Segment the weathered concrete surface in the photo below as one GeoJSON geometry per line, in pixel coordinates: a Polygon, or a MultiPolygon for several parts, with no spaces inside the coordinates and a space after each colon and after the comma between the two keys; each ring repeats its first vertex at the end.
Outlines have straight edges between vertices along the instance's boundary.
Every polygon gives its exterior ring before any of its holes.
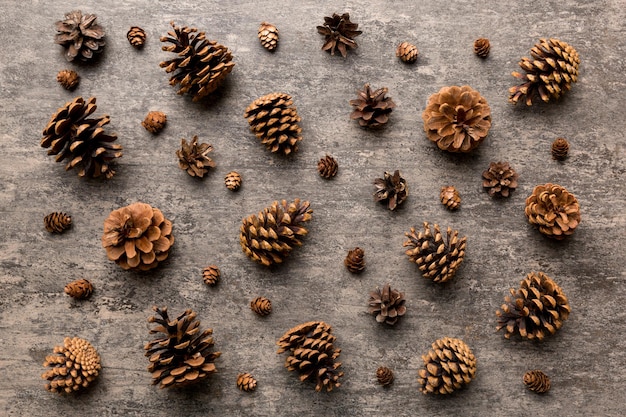
{"type": "Polygon", "coordinates": [[[626,409],[626,375],[624,239],[624,84],[626,2],[622,0],[497,2],[441,1],[260,2],[244,1],[14,1],[2,0],[0,18],[0,232],[0,415],[137,415],[311,416],[418,415],[621,415],[626,409]],[[173,313],[192,307],[205,325],[214,329],[217,347],[224,353],[217,363],[220,373],[190,390],[161,391],[151,385],[142,346],[149,340],[146,321],[154,304],[168,306],[173,313]],[[39,145],[42,129],[55,110],[77,95],[98,97],[98,114],[109,114],[125,152],[111,181],[82,180],[53,161],[39,145]],[[237,64],[225,87],[213,100],[201,105],[176,94],[158,63],[166,57],[158,42],[171,21],[196,26],[232,49],[237,64]],[[176,241],[170,261],[151,274],[127,273],[108,261],[100,244],[103,221],[112,209],[140,200],[158,207],[174,222],[176,241]],[[420,116],[429,95],[450,84],[470,84],[485,96],[492,108],[493,127],[485,143],[469,157],[443,154],[425,139],[420,116]],[[495,332],[495,313],[507,292],[532,270],[544,271],[558,282],[571,300],[572,315],[558,334],[542,343],[508,341],[495,332]],[[282,267],[270,270],[255,265],[242,254],[238,242],[239,220],[278,199],[298,197],[310,200],[315,213],[304,246],[282,267]],[[556,37],[573,45],[582,57],[580,80],[561,102],[527,109],[507,104],[507,89],[516,82],[510,73],[539,37],[556,37]],[[344,384],[331,394],[317,393],[283,368],[283,358],[275,354],[277,337],[294,325],[317,318],[334,325],[345,373],[344,384]],[[452,226],[468,236],[467,258],[453,282],[440,287],[424,280],[403,253],[404,232],[426,220],[452,226]],[[273,90],[292,94],[301,115],[304,138],[300,152],[288,160],[268,153],[251,135],[241,114],[252,100],[273,90]],[[467,389],[449,398],[429,398],[417,392],[416,377],[421,357],[435,339],[445,336],[462,337],[478,357],[478,375],[467,389]],[[104,368],[98,384],[84,394],[64,399],[43,390],[42,359],[68,335],[89,339],[101,352],[104,368]],[[525,221],[524,201],[535,185],[557,181],[579,197],[583,219],[574,236],[563,242],[547,241],[525,221]],[[54,22],[74,8],[97,14],[107,33],[106,53],[94,67],[67,64],[53,41],[54,22]],[[364,83],[387,87],[398,106],[385,130],[371,134],[349,120],[349,101],[364,83]],[[360,25],[359,48],[345,59],[319,51],[322,41],[315,28],[328,13],[345,11],[360,25]],[[368,291],[387,282],[405,292],[409,311],[396,328],[380,327],[365,310],[368,291]],[[215,146],[216,170],[201,182],[179,170],[174,153],[182,139],[196,135],[215,146]],[[492,201],[481,187],[481,172],[495,160],[508,160],[520,174],[520,187],[507,202],[492,201]],[[372,202],[372,179],[399,168],[409,183],[411,196],[396,214],[372,202]],[[526,390],[521,380],[525,370],[542,368],[553,380],[552,392],[540,397],[526,390]],[[75,226],[66,234],[51,237],[42,227],[43,216],[55,210],[71,213],[75,226]],[[274,55],[259,46],[255,31],[263,19],[274,23],[281,33],[280,47],[274,55]],[[62,292],[65,283],[87,277],[97,288],[91,300],[75,303],[62,292]],[[341,264],[348,249],[358,245],[366,249],[367,271],[360,277],[351,276],[341,264]],[[153,138],[139,123],[152,108],[168,113],[168,127],[153,138]],[[457,213],[448,213],[438,201],[439,188],[454,183],[464,201],[457,213]],[[336,180],[324,181],[316,173],[316,161],[327,152],[337,157],[341,170],[336,180]],[[402,65],[394,55],[395,46],[408,39],[421,50],[417,66],[402,65]],[[69,94],[55,82],[56,72],[73,67],[83,76],[78,90],[69,94]],[[562,164],[551,160],[548,148],[557,135],[570,139],[571,157],[562,164]],[[200,269],[211,262],[220,265],[224,279],[216,289],[203,285],[200,269]],[[394,368],[397,382],[387,391],[375,384],[374,371],[382,363],[394,368]],[[145,28],[149,38],[143,51],[134,50],[124,37],[132,24],[145,28]],[[275,311],[261,320],[247,306],[256,295],[270,297],[275,311]],[[241,393],[234,384],[238,372],[252,372],[260,383],[255,393],[241,393]],[[492,53],[485,62],[473,56],[472,41],[481,36],[491,39],[492,53]],[[244,186],[237,194],[226,190],[221,179],[232,169],[243,174],[244,186]]]}

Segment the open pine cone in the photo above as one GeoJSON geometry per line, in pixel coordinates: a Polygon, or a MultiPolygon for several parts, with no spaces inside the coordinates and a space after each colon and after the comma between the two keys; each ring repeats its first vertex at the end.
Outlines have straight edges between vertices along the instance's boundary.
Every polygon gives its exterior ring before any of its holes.
{"type": "Polygon", "coordinates": [[[509,197],[511,191],[514,191],[518,184],[517,181],[519,176],[515,170],[511,167],[508,162],[491,162],[489,168],[482,173],[483,181],[483,186],[488,192],[491,197],[509,197]]]}
{"type": "Polygon", "coordinates": [[[56,21],[56,29],[58,33],[55,36],[55,43],[59,44],[67,48],[65,56],[68,61],[72,61],[77,58],[82,61],[89,61],[102,52],[105,45],[105,32],[103,28],[95,22],[98,17],[94,14],[83,14],[79,9],[65,14],[65,20],[56,21]]]}
{"type": "Polygon", "coordinates": [[[357,98],[348,102],[355,108],[351,114],[350,118],[359,122],[360,126],[365,127],[376,128],[384,126],[388,121],[389,115],[396,106],[390,97],[386,97],[388,89],[385,87],[372,91],[369,84],[365,84],[362,90],[357,90],[357,98]]]}
{"type": "Polygon", "coordinates": [[[431,95],[422,116],[427,137],[430,141],[435,142],[440,149],[451,152],[468,152],[476,148],[486,137],[491,126],[491,117],[490,108],[486,100],[480,93],[466,85],[461,87],[457,86],[444,87],[437,93],[431,95]]]}
{"type": "Polygon", "coordinates": [[[422,356],[424,363],[424,368],[418,371],[419,379],[420,391],[425,394],[449,394],[469,384],[474,377],[476,372],[476,358],[466,343],[459,339],[453,338],[445,337],[436,341],[432,344],[432,348],[427,354],[422,356]]]}
{"type": "Polygon", "coordinates": [[[53,349],[54,354],[46,357],[43,366],[51,368],[42,374],[42,378],[49,381],[45,386],[46,390],[61,394],[74,392],[85,388],[96,379],[101,369],[100,357],[96,349],[86,340],[76,337],[73,338],[65,337],[63,346],[57,346],[53,349]]]}
{"type": "Polygon", "coordinates": [[[347,55],[347,50],[358,46],[354,39],[358,35],[362,34],[362,31],[357,30],[358,24],[350,21],[349,13],[344,13],[341,15],[335,13],[330,17],[324,17],[324,26],[317,26],[318,33],[325,35],[325,42],[321,50],[328,51],[333,55],[337,49],[345,59],[347,55]]]}
{"type": "Polygon", "coordinates": [[[557,184],[548,183],[543,185],[539,185],[534,188],[533,192],[526,200],[525,214],[531,224],[538,226],[540,232],[546,236],[552,238],[559,240],[563,239],[567,236],[573,234],[581,219],[579,203],[574,195],[570,193],[563,187],[557,184]]]}
{"type": "Polygon", "coordinates": [[[375,179],[374,184],[375,187],[374,200],[386,204],[390,210],[394,210],[405,201],[408,196],[408,186],[405,179],[401,177],[399,170],[396,170],[393,175],[392,175],[385,171],[383,178],[375,179]]]}
{"type": "Polygon", "coordinates": [[[369,304],[369,313],[375,316],[378,323],[385,323],[389,325],[393,325],[397,323],[398,319],[406,313],[405,299],[403,293],[395,289],[391,289],[390,284],[388,283],[383,286],[382,290],[377,287],[375,291],[370,292],[369,304]]]}
{"type": "Polygon", "coordinates": [[[212,145],[205,143],[198,144],[198,137],[194,135],[192,139],[189,143],[183,138],[181,141],[181,148],[175,152],[179,159],[179,167],[187,172],[190,176],[195,177],[202,178],[208,173],[210,168],[214,168],[217,164],[207,155],[214,150],[213,149],[212,145]]]}

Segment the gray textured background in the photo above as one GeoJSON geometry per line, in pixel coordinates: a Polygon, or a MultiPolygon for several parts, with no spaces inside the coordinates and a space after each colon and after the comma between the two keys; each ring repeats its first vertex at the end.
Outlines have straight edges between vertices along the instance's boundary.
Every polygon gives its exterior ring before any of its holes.
{"type": "Polygon", "coordinates": [[[624,84],[626,2],[622,0],[576,1],[404,1],[241,1],[1,1],[0,21],[0,410],[10,415],[226,415],[231,416],[500,415],[621,415],[626,409],[626,375],[624,237],[624,84]],[[215,334],[219,373],[189,390],[159,390],[151,385],[142,346],[149,340],[146,321],[154,304],[167,305],[174,314],[191,307],[215,334]],[[54,161],[39,145],[41,131],[55,110],[77,95],[98,97],[98,114],[109,114],[125,152],[111,181],[84,180],[54,161]],[[157,38],[167,32],[170,20],[197,27],[232,50],[237,64],[221,92],[201,105],[176,94],[158,63],[166,57],[157,38]],[[150,274],[126,272],[107,260],[100,243],[103,221],[111,210],[141,200],[161,209],[173,221],[176,240],[169,262],[150,274]],[[508,340],[495,332],[495,313],[505,294],[531,270],[543,270],[560,284],[571,302],[572,314],[559,333],[542,343],[508,340]],[[452,84],[468,84],[480,91],[492,107],[493,125],[487,140],[470,156],[444,154],[425,139],[420,115],[430,94],[452,84]],[[310,199],[314,214],[307,240],[285,265],[271,270],[252,264],[239,249],[239,220],[279,199],[310,199]],[[526,109],[506,102],[518,61],[540,37],[555,37],[574,45],[582,59],[580,80],[561,102],[526,109]],[[335,328],[345,373],[342,386],[331,393],[316,393],[283,368],[284,357],[275,354],[275,340],[292,326],[308,320],[325,320],[335,328]],[[439,287],[423,279],[403,253],[404,232],[426,220],[459,229],[468,239],[467,257],[453,282],[439,287]],[[299,153],[287,160],[267,152],[249,132],[242,112],[253,99],[275,90],[292,94],[301,116],[304,137],[299,153]],[[478,374],[468,388],[448,398],[431,398],[417,392],[416,375],[433,340],[445,336],[464,338],[478,358],[478,374]],[[81,396],[61,397],[43,390],[41,362],[65,336],[80,336],[92,342],[101,354],[104,367],[97,384],[81,396]],[[535,185],[556,181],[578,196],[583,220],[575,235],[561,243],[545,239],[525,221],[524,201],[535,185]],[[53,44],[54,22],[73,9],[94,13],[107,32],[107,47],[97,66],[66,64],[60,46],[53,44]],[[349,101],[365,82],[386,87],[397,105],[385,130],[371,134],[349,119],[349,101]],[[360,25],[359,48],[344,59],[321,52],[322,37],[314,30],[327,14],[345,11],[360,25]],[[367,292],[388,281],[405,293],[409,312],[394,329],[378,325],[366,311],[367,292]],[[174,153],[182,139],[195,135],[214,145],[217,169],[201,182],[179,170],[174,153]],[[508,201],[493,201],[481,188],[481,174],[491,161],[506,160],[520,173],[520,187],[508,201]],[[410,197],[397,213],[372,202],[372,179],[399,168],[410,186],[410,197]],[[551,393],[540,397],[525,389],[521,379],[525,370],[541,368],[553,378],[551,393]],[[264,19],[280,28],[280,47],[273,55],[259,45],[255,31],[264,19]],[[41,219],[52,210],[72,214],[74,227],[63,235],[49,235],[41,219]],[[62,292],[66,282],[80,278],[90,279],[97,289],[90,300],[76,303],[62,292]],[[367,270],[362,276],[351,276],[341,264],[348,249],[358,245],[366,250],[367,270]],[[461,211],[450,213],[437,200],[441,185],[455,184],[463,199],[461,211]],[[154,137],[139,125],[148,111],[158,109],[168,114],[168,127],[154,137]],[[315,162],[327,152],[340,161],[339,175],[330,182],[318,177],[315,162]],[[394,55],[396,44],[408,40],[421,50],[417,65],[405,66],[394,55]],[[558,135],[570,139],[572,155],[562,164],[550,159],[550,144],[558,135]],[[56,84],[56,72],[65,68],[76,69],[83,79],[73,94],[56,84]],[[271,298],[275,311],[264,320],[253,315],[247,303],[259,294],[271,298]],[[149,40],[141,52],[132,48],[124,37],[131,24],[145,28],[149,40]],[[383,363],[394,369],[397,381],[388,391],[375,384],[374,370],[383,363]],[[212,262],[222,267],[223,281],[214,289],[201,280],[201,269],[212,262]],[[238,372],[252,372],[260,383],[255,393],[241,393],[234,384],[238,372]],[[493,52],[485,62],[474,56],[471,44],[478,37],[490,38],[493,52]],[[244,177],[243,189],[234,194],[223,186],[223,176],[234,169],[244,177]]]}

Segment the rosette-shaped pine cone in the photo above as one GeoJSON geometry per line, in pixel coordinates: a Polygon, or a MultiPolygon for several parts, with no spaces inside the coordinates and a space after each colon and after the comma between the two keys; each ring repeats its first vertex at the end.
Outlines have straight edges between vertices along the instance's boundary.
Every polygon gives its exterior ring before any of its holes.
{"type": "Polygon", "coordinates": [[[140,27],[132,26],[127,33],[127,38],[129,42],[132,46],[136,48],[140,48],[144,45],[146,38],[146,32],[140,27]]]}
{"type": "Polygon", "coordinates": [[[317,167],[319,175],[324,178],[329,179],[333,178],[337,174],[338,168],[338,164],[335,158],[329,155],[327,155],[318,161],[317,167]]]}
{"type": "Polygon", "coordinates": [[[383,366],[381,366],[377,369],[376,374],[377,380],[379,384],[386,387],[392,384],[394,380],[394,376],[393,372],[390,368],[383,366]]]}
{"type": "Polygon", "coordinates": [[[60,212],[52,212],[44,217],[44,226],[47,231],[51,233],[61,233],[71,227],[72,220],[70,215],[60,212]]]}
{"type": "Polygon", "coordinates": [[[474,53],[481,58],[485,58],[489,55],[490,49],[490,43],[488,39],[486,38],[478,38],[474,43],[474,53]]]}
{"type": "Polygon", "coordinates": [[[365,84],[362,90],[357,90],[357,98],[348,102],[355,108],[351,114],[350,118],[359,122],[360,126],[365,127],[376,128],[384,126],[388,121],[389,115],[396,106],[390,97],[386,97],[388,89],[385,87],[372,91],[369,84],[365,84]]]}
{"type": "Polygon", "coordinates": [[[318,33],[325,35],[325,41],[321,50],[328,51],[333,55],[337,49],[345,59],[347,55],[347,50],[359,47],[353,38],[363,33],[357,30],[358,24],[350,21],[349,13],[344,13],[341,15],[335,13],[330,17],[324,17],[324,26],[317,26],[318,33]]]}
{"type": "Polygon", "coordinates": [[[64,292],[70,296],[77,299],[85,299],[91,296],[93,290],[93,286],[88,280],[84,279],[80,279],[69,283],[64,287],[64,292]]]}
{"type": "Polygon", "coordinates": [[[483,186],[488,192],[491,197],[509,197],[511,192],[515,190],[518,184],[517,181],[519,176],[515,170],[511,167],[508,162],[491,162],[489,168],[482,173],[483,181],[483,186]]]}
{"type": "Polygon", "coordinates": [[[294,247],[301,246],[300,238],[309,232],[304,226],[304,223],[310,220],[312,211],[308,201],[303,202],[297,198],[293,202],[289,203],[285,200],[273,202],[271,206],[264,209],[257,215],[251,215],[243,220],[240,229],[240,242],[243,252],[252,260],[266,266],[282,263],[294,247]]]}
{"type": "Polygon", "coordinates": [[[171,45],[162,46],[162,50],[175,53],[177,57],[160,63],[167,73],[173,73],[170,79],[170,85],[179,85],[178,94],[189,93],[194,101],[198,101],[215,91],[223,82],[235,65],[232,61],[232,55],[228,48],[214,41],[207,40],[204,32],[197,32],[197,28],[179,27],[171,21],[172,31],[168,32],[168,36],[161,37],[160,41],[164,43],[171,43],[171,45]]]}
{"type": "Polygon", "coordinates": [[[219,267],[215,265],[209,265],[203,269],[203,279],[204,283],[210,286],[216,286],[219,281],[221,274],[219,267]]]}
{"type": "Polygon", "coordinates": [[[160,111],[150,111],[146,116],[143,122],[141,123],[144,128],[151,133],[156,134],[160,132],[165,126],[167,122],[167,118],[166,114],[160,111]]]}
{"type": "Polygon", "coordinates": [[[242,179],[241,175],[237,172],[235,171],[231,171],[224,177],[225,185],[228,189],[232,191],[236,191],[240,188],[242,183],[242,179]]]}
{"type": "Polygon", "coordinates": [[[417,60],[419,52],[416,46],[408,42],[403,42],[399,44],[396,50],[396,56],[400,58],[400,60],[406,63],[413,63],[417,60]]]}
{"type": "Polygon", "coordinates": [[[551,144],[551,154],[553,159],[556,160],[561,161],[566,159],[568,154],[569,149],[569,145],[568,141],[564,138],[558,138],[551,144]]]}
{"type": "Polygon", "coordinates": [[[290,352],[285,362],[285,367],[290,371],[297,370],[300,374],[300,380],[316,383],[315,390],[319,392],[324,389],[328,391],[340,386],[339,378],[343,376],[343,372],[338,370],[342,363],[334,361],[340,356],[341,349],[334,347],[336,337],[331,334],[332,330],[331,326],[321,321],[311,321],[297,326],[286,332],[277,342],[279,348],[276,353],[290,352]]]}
{"type": "Polygon", "coordinates": [[[198,144],[198,137],[194,135],[193,139],[189,143],[183,138],[181,141],[181,148],[175,152],[179,159],[179,167],[187,172],[190,176],[195,177],[202,178],[208,173],[210,168],[214,168],[216,164],[208,155],[213,149],[212,145],[205,143],[198,144]]]}
{"type": "Polygon", "coordinates": [[[422,115],[424,129],[429,140],[436,143],[440,149],[450,152],[468,152],[476,148],[486,137],[491,126],[491,117],[490,108],[486,100],[480,93],[466,85],[461,87],[457,86],[444,87],[437,93],[430,96],[427,106],[422,115]]]}
{"type": "Polygon", "coordinates": [[[432,231],[428,222],[423,222],[423,230],[416,234],[415,228],[411,228],[410,232],[405,233],[409,240],[405,241],[403,246],[410,248],[405,252],[408,256],[410,261],[417,264],[424,277],[438,283],[443,283],[448,281],[453,278],[457,270],[464,259],[467,237],[459,238],[458,231],[447,227],[447,237],[445,240],[440,230],[439,225],[435,224],[432,231]]]}
{"type": "Polygon", "coordinates": [[[56,163],[68,159],[65,170],[77,167],[79,176],[98,177],[102,175],[110,179],[116,173],[109,164],[115,159],[122,156],[122,145],[112,143],[118,138],[115,134],[105,134],[104,126],[110,122],[110,118],[106,115],[96,118],[88,118],[96,109],[96,98],[93,97],[86,101],[81,96],[67,103],[53,115],[43,131],[43,136],[40,145],[45,148],[50,148],[47,155],[56,155],[56,163]]]}
{"type": "Polygon", "coordinates": [[[257,297],[250,302],[250,306],[251,310],[260,316],[266,316],[270,314],[272,310],[271,302],[268,298],[264,297],[257,297]]]}
{"type": "Polygon", "coordinates": [[[570,306],[567,298],[560,287],[549,277],[541,272],[531,272],[520,284],[520,288],[516,290],[510,288],[510,296],[505,296],[505,302],[496,313],[498,320],[497,330],[505,329],[505,338],[509,339],[512,335],[519,334],[521,338],[543,340],[546,335],[553,334],[562,327],[563,322],[568,318],[570,311],[570,306]]]}
{"type": "Polygon", "coordinates": [[[559,240],[563,239],[567,236],[573,234],[581,219],[579,203],[574,195],[570,193],[562,186],[555,184],[548,183],[543,185],[539,185],[534,188],[533,192],[526,200],[525,213],[530,223],[538,226],[540,232],[546,236],[559,240]]]}
{"type": "Polygon", "coordinates": [[[476,358],[466,343],[459,339],[453,338],[445,337],[436,341],[432,344],[432,348],[427,354],[422,356],[424,363],[424,368],[418,371],[419,378],[418,382],[420,386],[420,391],[425,394],[449,394],[469,384],[474,377],[476,372],[476,358]]]}
{"type": "Polygon", "coordinates": [[[104,223],[104,233],[102,237],[102,245],[106,250],[108,259],[114,261],[125,270],[140,270],[145,271],[154,268],[168,257],[170,249],[174,243],[174,237],[172,233],[172,222],[165,218],[160,210],[144,203],[138,202],[112,211],[104,223]]]}
{"type": "Polygon", "coordinates": [[[375,179],[374,184],[375,188],[374,197],[375,201],[377,201],[387,205],[390,210],[394,210],[408,198],[408,186],[404,178],[401,177],[398,169],[392,175],[385,171],[383,178],[375,179]]]}
{"type": "Polygon", "coordinates": [[[259,27],[258,32],[258,37],[261,44],[264,48],[271,52],[274,52],[278,45],[279,37],[279,32],[277,28],[272,24],[266,22],[262,22],[259,27]]]}
{"type": "Polygon", "coordinates": [[[378,323],[385,323],[389,325],[395,325],[398,319],[406,313],[405,299],[403,293],[395,289],[391,289],[390,284],[388,283],[383,286],[382,290],[377,287],[375,291],[370,292],[370,297],[368,302],[370,314],[374,315],[378,323]]]}
{"type": "Polygon", "coordinates": [[[65,19],[56,22],[56,29],[58,33],[55,36],[55,43],[59,44],[67,48],[65,56],[68,61],[72,61],[77,58],[82,61],[89,61],[102,51],[105,45],[105,32],[103,28],[95,22],[98,17],[94,14],[83,14],[79,9],[65,14],[65,19]]]}
{"type": "Polygon", "coordinates": [[[549,39],[541,39],[531,50],[532,60],[524,56],[518,64],[526,73],[512,72],[513,76],[524,82],[520,85],[509,88],[509,101],[515,104],[521,100],[528,106],[532,105],[533,100],[538,97],[545,102],[559,98],[571,88],[571,84],[577,82],[580,59],[576,50],[565,42],[553,38],[549,39]]]}
{"type": "Polygon", "coordinates": [[[530,390],[539,394],[543,394],[550,390],[551,384],[549,377],[545,373],[540,370],[532,370],[525,373],[523,377],[523,382],[530,390]]]}
{"type": "Polygon", "coordinates": [[[96,379],[101,369],[100,357],[96,349],[86,340],[76,337],[73,338],[65,337],[63,346],[57,346],[53,349],[54,354],[46,357],[43,366],[51,368],[42,374],[42,378],[49,381],[45,386],[46,390],[61,394],[74,392],[85,388],[96,379]]]}
{"type": "Polygon", "coordinates": [[[57,80],[61,86],[67,90],[72,91],[76,88],[79,82],[79,76],[77,72],[73,70],[60,70],[57,75],[57,80]]]}
{"type": "Polygon", "coordinates": [[[294,105],[290,95],[276,92],[261,97],[252,102],[246,109],[244,115],[250,125],[250,129],[266,148],[272,152],[288,155],[298,150],[298,142],[302,140],[301,133],[302,129],[298,124],[301,120],[294,105]]]}
{"type": "Polygon", "coordinates": [[[443,205],[450,210],[457,210],[461,204],[461,200],[460,195],[457,189],[453,186],[443,186],[440,192],[440,198],[443,205]]]}
{"type": "Polygon", "coordinates": [[[358,246],[353,249],[349,250],[347,255],[344,260],[344,264],[350,273],[361,273],[365,268],[364,250],[358,246]]]}
{"type": "Polygon", "coordinates": [[[237,379],[237,387],[241,390],[247,392],[255,390],[257,385],[257,381],[254,378],[250,373],[239,373],[237,379]]]}

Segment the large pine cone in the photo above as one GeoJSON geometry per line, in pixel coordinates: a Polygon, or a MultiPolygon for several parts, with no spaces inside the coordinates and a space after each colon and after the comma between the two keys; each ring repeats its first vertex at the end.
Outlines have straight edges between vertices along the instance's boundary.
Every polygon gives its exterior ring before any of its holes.
{"type": "Polygon", "coordinates": [[[170,85],[181,84],[177,94],[189,93],[193,97],[193,101],[198,101],[215,91],[223,82],[235,65],[232,61],[232,55],[228,48],[214,41],[207,40],[204,32],[197,32],[197,28],[179,27],[171,21],[172,31],[168,32],[168,36],[161,37],[160,41],[164,43],[171,43],[171,45],[162,46],[162,50],[175,53],[177,57],[160,63],[167,73],[175,72],[170,79],[170,85]]]}
{"type": "Polygon", "coordinates": [[[175,152],[179,159],[179,167],[187,172],[190,176],[195,177],[202,178],[208,173],[210,168],[214,168],[217,164],[207,155],[214,150],[213,149],[212,145],[205,143],[198,144],[198,136],[193,136],[192,141],[188,142],[183,138],[181,141],[181,148],[175,152]]]}
{"type": "Polygon", "coordinates": [[[524,56],[518,64],[526,73],[512,72],[513,76],[524,82],[520,85],[509,88],[509,101],[515,104],[520,100],[524,101],[527,106],[531,106],[533,101],[537,96],[545,102],[559,98],[571,88],[571,84],[577,82],[580,59],[576,50],[565,42],[552,38],[548,40],[542,38],[531,50],[532,60],[524,56]]]}
{"type": "Polygon", "coordinates": [[[451,152],[468,152],[476,148],[484,139],[487,135],[491,126],[491,117],[490,108],[486,100],[480,93],[466,85],[461,87],[457,86],[444,87],[437,93],[430,96],[427,106],[422,115],[424,123],[424,129],[429,140],[436,143],[440,149],[451,152]]]}
{"type": "Polygon", "coordinates": [[[160,210],[144,203],[138,202],[111,212],[104,223],[104,233],[101,240],[103,246],[106,250],[108,259],[114,261],[125,270],[150,270],[166,259],[174,242],[174,237],[172,233],[172,223],[164,217],[160,210]]]}
{"type": "Polygon", "coordinates": [[[266,266],[282,263],[284,259],[294,248],[301,245],[300,237],[305,236],[309,231],[302,225],[311,219],[312,210],[308,201],[303,202],[296,198],[293,202],[289,203],[285,200],[273,202],[271,206],[264,209],[257,215],[251,215],[243,220],[240,229],[240,242],[243,252],[251,259],[266,266]]]}
{"type": "Polygon", "coordinates": [[[540,232],[546,236],[559,240],[563,239],[567,236],[573,234],[581,219],[579,203],[574,195],[569,193],[564,187],[556,184],[547,183],[543,185],[539,185],[534,188],[533,192],[526,200],[525,213],[530,223],[538,226],[540,232]]]}
{"type": "Polygon", "coordinates": [[[483,179],[483,186],[488,192],[490,196],[505,197],[509,197],[511,191],[515,190],[518,184],[517,181],[519,176],[515,170],[511,167],[508,162],[491,162],[489,168],[482,173],[483,179]]]}
{"type": "Polygon", "coordinates": [[[103,28],[95,22],[98,17],[94,14],[83,14],[79,9],[65,14],[65,19],[56,22],[56,29],[58,33],[55,36],[55,43],[59,44],[67,48],[65,56],[68,61],[72,61],[76,58],[82,61],[89,61],[102,51],[105,45],[105,32],[103,28]]]}
{"type": "Polygon", "coordinates": [[[406,313],[405,299],[403,293],[395,289],[391,289],[390,284],[385,284],[382,289],[378,288],[370,293],[369,303],[368,301],[370,315],[371,314],[375,316],[377,322],[392,325],[396,324],[399,318],[406,313]]]}
{"type": "Polygon", "coordinates": [[[353,38],[363,33],[357,29],[359,25],[350,21],[349,13],[344,13],[341,15],[334,13],[331,17],[324,17],[324,26],[317,26],[318,33],[325,35],[325,42],[321,49],[325,51],[330,51],[331,55],[334,55],[337,49],[345,59],[347,55],[347,50],[353,48],[359,47],[353,38]]]}
{"type": "Polygon", "coordinates": [[[47,155],[56,155],[56,163],[68,159],[65,170],[77,167],[79,176],[98,177],[102,175],[110,179],[115,173],[109,164],[115,159],[122,156],[122,145],[112,143],[118,138],[115,134],[106,134],[104,128],[110,121],[109,116],[105,115],[98,118],[88,118],[96,109],[96,98],[92,97],[86,102],[81,96],[67,103],[53,115],[43,131],[43,136],[40,145],[45,148],[50,148],[47,155]]]}
{"type": "Polygon", "coordinates": [[[286,332],[277,342],[279,346],[278,354],[289,351],[289,355],[286,359],[285,366],[289,371],[298,370],[301,382],[306,380],[316,383],[315,390],[319,392],[323,389],[330,391],[334,388],[340,386],[339,378],[343,376],[343,372],[337,370],[342,363],[334,361],[339,357],[341,350],[333,345],[336,339],[335,335],[331,335],[332,330],[331,326],[321,321],[311,321],[297,326],[286,332]]]}
{"type": "Polygon", "coordinates": [[[408,198],[408,186],[405,179],[400,174],[399,170],[396,170],[393,175],[392,175],[387,172],[384,173],[384,177],[375,179],[373,184],[375,185],[374,200],[387,205],[390,210],[394,210],[408,198]]]}
{"type": "Polygon", "coordinates": [[[350,118],[359,122],[360,126],[375,128],[384,126],[388,121],[388,116],[396,106],[392,99],[385,96],[389,90],[385,87],[372,91],[369,84],[365,84],[362,90],[357,90],[358,99],[350,100],[349,104],[355,108],[351,114],[350,118]]]}
{"type": "Polygon", "coordinates": [[[152,385],[160,384],[160,388],[186,385],[200,381],[213,373],[217,372],[214,362],[221,354],[221,352],[213,352],[214,341],[212,337],[212,329],[200,330],[200,321],[196,319],[197,314],[188,308],[174,320],[170,320],[167,311],[167,307],[159,308],[155,306],[153,310],[158,314],[147,319],[149,323],[158,324],[148,332],[152,334],[160,334],[158,338],[145,345],[145,356],[149,358],[150,363],[148,370],[152,375],[152,385]]]}
{"type": "Polygon", "coordinates": [[[86,340],[76,337],[73,338],[65,337],[63,346],[56,346],[53,351],[55,355],[46,356],[43,366],[52,368],[42,374],[42,378],[49,381],[45,386],[46,390],[60,394],[73,392],[85,388],[96,379],[101,369],[100,357],[96,349],[86,340]]]}
{"type": "Polygon", "coordinates": [[[505,296],[505,302],[496,313],[498,320],[497,330],[505,329],[505,338],[509,339],[511,335],[518,334],[523,338],[542,340],[548,334],[553,334],[562,327],[563,321],[568,318],[570,311],[569,302],[562,290],[552,279],[542,272],[531,272],[521,281],[519,290],[510,289],[510,296],[505,296]]]}
{"type": "Polygon", "coordinates": [[[444,240],[438,224],[434,224],[434,233],[433,233],[428,222],[423,222],[423,230],[417,234],[414,227],[410,231],[404,234],[409,238],[402,246],[411,248],[405,252],[409,257],[410,261],[417,264],[424,277],[438,283],[443,283],[453,278],[458,268],[463,261],[464,257],[467,237],[459,238],[457,229],[453,231],[449,226],[447,229],[447,239],[444,240]]]}
{"type": "Polygon", "coordinates": [[[424,363],[424,368],[418,372],[419,377],[420,391],[425,394],[449,394],[458,389],[470,383],[474,377],[476,372],[476,359],[470,348],[460,339],[446,337],[436,341],[432,344],[432,348],[427,354],[422,356],[424,363]]]}

